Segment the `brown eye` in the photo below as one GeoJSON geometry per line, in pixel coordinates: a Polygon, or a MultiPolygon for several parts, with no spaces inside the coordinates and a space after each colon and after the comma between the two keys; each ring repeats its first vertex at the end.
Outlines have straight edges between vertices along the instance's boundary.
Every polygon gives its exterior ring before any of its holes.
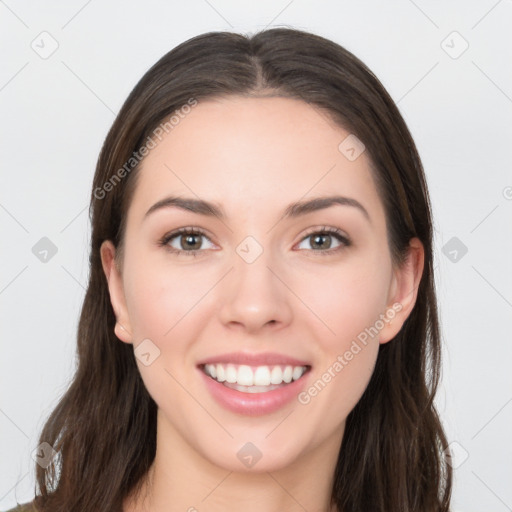
{"type": "Polygon", "coordinates": [[[183,228],[167,235],[160,241],[160,245],[165,247],[173,253],[193,255],[206,249],[214,247],[213,245],[206,235],[202,232],[191,228],[183,228]],[[208,241],[212,247],[204,247],[204,241],[208,241]]]}
{"type": "Polygon", "coordinates": [[[328,234],[314,234],[316,235],[311,235],[311,245],[313,249],[328,249],[331,247],[332,243],[332,236],[328,234]]]}
{"type": "Polygon", "coordinates": [[[324,229],[312,232],[305,237],[302,240],[298,247],[304,249],[316,252],[334,252],[350,245],[350,240],[337,229],[325,228],[324,229]],[[309,240],[309,247],[302,245],[309,240]]]}
{"type": "Polygon", "coordinates": [[[203,236],[200,234],[183,234],[185,235],[180,235],[179,240],[182,249],[188,249],[197,250],[201,248],[202,242],[201,237],[203,236]]]}

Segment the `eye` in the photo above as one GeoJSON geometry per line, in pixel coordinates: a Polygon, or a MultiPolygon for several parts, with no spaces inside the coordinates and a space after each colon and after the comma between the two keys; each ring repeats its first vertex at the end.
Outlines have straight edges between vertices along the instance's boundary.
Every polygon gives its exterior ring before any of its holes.
{"type": "Polygon", "coordinates": [[[323,227],[322,229],[314,228],[300,243],[298,247],[304,249],[324,254],[329,253],[336,252],[351,245],[351,242],[347,236],[342,233],[339,229],[335,228],[323,227]],[[300,247],[306,242],[310,239],[309,243],[310,247],[300,247]]]}
{"type": "MultiPolygon", "coordinates": [[[[181,228],[165,235],[158,243],[163,246],[172,253],[179,255],[196,256],[205,250],[214,248],[214,245],[202,230],[198,228],[186,227],[188,228],[181,228]],[[204,248],[204,240],[209,242],[212,246],[204,248]]],[[[306,236],[301,241],[298,248],[303,249],[321,254],[331,254],[351,245],[350,239],[337,228],[324,227],[320,229],[315,228],[306,236]],[[300,247],[309,239],[310,248],[304,247],[300,247]]]]}
{"type": "Polygon", "coordinates": [[[212,243],[208,238],[205,233],[197,228],[188,228],[181,228],[164,236],[159,242],[159,245],[164,246],[171,252],[181,254],[196,256],[198,252],[204,250],[203,243],[207,239],[210,244],[214,247],[212,243]]]}

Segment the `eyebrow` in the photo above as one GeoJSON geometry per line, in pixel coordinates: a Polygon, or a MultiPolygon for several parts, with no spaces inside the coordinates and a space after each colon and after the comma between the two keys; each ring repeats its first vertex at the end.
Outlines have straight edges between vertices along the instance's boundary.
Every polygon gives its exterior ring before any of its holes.
{"type": "MultiPolygon", "coordinates": [[[[328,196],[326,197],[319,197],[304,201],[298,201],[287,206],[281,219],[294,218],[317,211],[328,208],[334,205],[350,206],[359,210],[370,223],[371,221],[370,216],[368,212],[360,202],[352,198],[341,196],[328,196]]],[[[169,196],[155,203],[149,208],[144,217],[145,219],[152,213],[160,209],[174,207],[200,215],[215,217],[221,220],[225,220],[226,216],[221,206],[217,203],[210,202],[200,199],[173,196],[169,196]]]]}

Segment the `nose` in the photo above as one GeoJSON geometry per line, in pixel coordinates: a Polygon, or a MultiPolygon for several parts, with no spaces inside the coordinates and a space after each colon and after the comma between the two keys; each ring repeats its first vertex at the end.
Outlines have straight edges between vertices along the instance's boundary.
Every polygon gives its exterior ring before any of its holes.
{"type": "Polygon", "coordinates": [[[241,329],[248,333],[255,333],[263,329],[279,329],[289,324],[292,318],[292,311],[290,303],[290,292],[284,284],[286,280],[277,262],[271,260],[265,251],[254,261],[250,264],[236,254],[234,260],[234,267],[225,280],[221,296],[220,321],[227,327],[241,329]]]}

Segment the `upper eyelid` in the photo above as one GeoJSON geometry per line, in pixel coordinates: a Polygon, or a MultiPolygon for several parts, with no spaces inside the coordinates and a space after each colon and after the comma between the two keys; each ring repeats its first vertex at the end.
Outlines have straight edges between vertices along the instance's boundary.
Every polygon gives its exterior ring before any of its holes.
{"type": "MultiPolygon", "coordinates": [[[[193,226],[188,226],[190,227],[185,227],[172,230],[166,234],[162,238],[178,236],[178,235],[190,233],[195,234],[200,234],[205,236],[211,239],[211,235],[207,231],[202,228],[193,226]]],[[[321,227],[314,227],[310,228],[303,234],[303,238],[308,236],[312,234],[326,232],[332,234],[339,234],[349,238],[349,235],[345,233],[343,229],[327,226],[323,226],[321,227]]]]}
{"type": "Polygon", "coordinates": [[[342,229],[323,225],[325,226],[323,226],[319,228],[315,227],[308,229],[304,235],[303,234],[303,238],[311,235],[312,234],[319,233],[338,234],[338,235],[346,237],[348,239],[350,238],[348,234],[343,230],[342,229]]]}

